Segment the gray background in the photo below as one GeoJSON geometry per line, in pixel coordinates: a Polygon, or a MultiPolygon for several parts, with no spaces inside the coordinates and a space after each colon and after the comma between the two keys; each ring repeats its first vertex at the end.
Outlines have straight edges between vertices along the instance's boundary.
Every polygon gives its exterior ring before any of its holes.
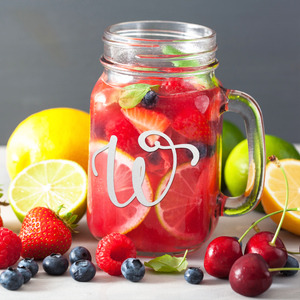
{"type": "MultiPolygon", "coordinates": [[[[257,100],[263,112],[266,133],[278,136],[294,143],[300,143],[300,98],[299,91],[300,75],[299,71],[300,55],[300,0],[253,0],[249,1],[233,0],[209,0],[205,1],[195,0],[153,0],[149,1],[139,0],[97,0],[66,0],[36,1],[32,0],[14,1],[0,0],[0,145],[5,145],[10,135],[18,124],[31,114],[47,108],[63,106],[72,107],[88,111],[90,94],[95,83],[103,69],[99,61],[103,46],[101,38],[106,27],[119,22],[138,20],[171,20],[202,24],[215,30],[217,34],[218,49],[217,54],[220,64],[216,74],[226,88],[234,88],[250,94],[257,100]]],[[[230,119],[240,126],[243,126],[241,118],[228,112],[225,118],[230,119]]]]}

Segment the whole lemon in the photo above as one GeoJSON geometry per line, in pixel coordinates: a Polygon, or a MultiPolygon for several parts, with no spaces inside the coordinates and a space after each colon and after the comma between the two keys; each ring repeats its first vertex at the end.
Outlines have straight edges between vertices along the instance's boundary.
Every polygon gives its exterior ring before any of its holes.
{"type": "MultiPolygon", "coordinates": [[[[247,140],[243,140],[243,141],[233,148],[227,159],[224,172],[225,180],[228,189],[233,196],[238,196],[244,193],[247,184],[248,174],[248,145],[247,140]]],[[[300,160],[300,155],[297,150],[293,145],[282,139],[278,137],[270,135],[265,135],[266,155],[267,158],[271,155],[275,155],[279,159],[291,158],[295,159],[300,160]]],[[[266,159],[267,164],[270,160],[266,159]]]]}
{"type": "Polygon", "coordinates": [[[31,164],[44,160],[53,159],[66,159],[74,161],[81,165],[87,172],[88,160],[89,134],[89,114],[83,111],[71,108],[52,108],[41,111],[29,116],[18,125],[9,138],[7,145],[7,151],[6,162],[9,175],[13,179],[18,173],[31,164]]]}

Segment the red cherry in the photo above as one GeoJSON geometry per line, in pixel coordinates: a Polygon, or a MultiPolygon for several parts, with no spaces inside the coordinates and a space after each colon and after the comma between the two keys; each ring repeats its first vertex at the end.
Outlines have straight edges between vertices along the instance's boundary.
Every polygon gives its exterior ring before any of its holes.
{"type": "Polygon", "coordinates": [[[243,255],[241,247],[238,241],[235,237],[224,236],[220,236],[213,240],[207,247],[204,259],[204,267],[208,274],[215,277],[220,278],[228,278],[231,268],[235,261],[243,255]]]}
{"type": "Polygon", "coordinates": [[[249,253],[239,258],[233,265],[230,271],[229,277],[229,281],[231,286],[234,291],[244,296],[253,297],[260,295],[264,292],[271,286],[272,282],[272,277],[268,269],[269,267],[267,263],[260,254],[253,253],[249,253]]]}
{"type": "MultiPolygon", "coordinates": [[[[256,253],[261,255],[265,260],[268,264],[270,268],[280,268],[284,266],[287,260],[288,255],[284,244],[278,236],[274,246],[270,245],[270,243],[275,235],[272,232],[263,231],[256,234],[250,238],[245,248],[245,254],[252,253],[256,253]]],[[[272,274],[276,274],[273,271],[272,274]]]]}

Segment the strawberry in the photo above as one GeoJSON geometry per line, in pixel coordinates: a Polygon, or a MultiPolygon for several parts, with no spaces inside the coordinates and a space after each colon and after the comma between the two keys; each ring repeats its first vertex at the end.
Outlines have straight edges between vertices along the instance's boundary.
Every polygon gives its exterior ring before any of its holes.
{"type": "MultiPolygon", "coordinates": [[[[163,132],[170,126],[170,122],[164,115],[148,109],[136,106],[136,107],[128,109],[120,109],[125,116],[133,125],[140,134],[146,131],[153,130],[163,132]]],[[[154,142],[160,138],[156,135],[152,135],[147,138],[150,145],[154,145],[154,142]]]]}
{"type": "Polygon", "coordinates": [[[3,221],[0,215],[0,227],[3,227],[3,221]]]}
{"type": "Polygon", "coordinates": [[[194,141],[199,141],[205,144],[209,145],[213,145],[215,142],[215,131],[211,127],[205,116],[197,110],[183,110],[182,113],[177,116],[174,120],[172,126],[174,130],[178,132],[182,135],[194,141]]]}
{"type": "Polygon", "coordinates": [[[72,224],[75,220],[77,216],[67,215],[67,221],[58,216],[60,211],[63,207],[61,204],[56,212],[46,207],[36,207],[30,210],[25,217],[21,227],[19,236],[22,242],[22,248],[21,257],[28,257],[36,259],[43,259],[47,256],[53,253],[58,253],[63,254],[69,250],[72,242],[72,231],[77,225],[72,224]]]}

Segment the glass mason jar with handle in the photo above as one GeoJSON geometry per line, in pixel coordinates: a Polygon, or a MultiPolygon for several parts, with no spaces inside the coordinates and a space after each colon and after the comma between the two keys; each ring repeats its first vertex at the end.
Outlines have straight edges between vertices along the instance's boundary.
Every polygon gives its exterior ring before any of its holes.
{"type": "Polygon", "coordinates": [[[186,23],[163,21],[141,21],[116,24],[106,29],[103,36],[104,52],[100,60],[104,67],[104,71],[92,91],[90,109],[91,120],[87,220],[91,233],[99,239],[112,232],[119,232],[125,234],[132,239],[140,255],[182,254],[186,249],[193,251],[197,249],[209,238],[217,224],[219,216],[240,216],[254,208],[262,192],[264,178],[265,160],[264,130],[261,110],[257,103],[248,95],[242,92],[224,88],[215,75],[218,62],[215,55],[217,48],[215,31],[203,26],[186,23]],[[249,148],[249,180],[245,193],[238,197],[228,197],[220,193],[222,116],[225,111],[237,112],[244,118],[249,148]]]}

